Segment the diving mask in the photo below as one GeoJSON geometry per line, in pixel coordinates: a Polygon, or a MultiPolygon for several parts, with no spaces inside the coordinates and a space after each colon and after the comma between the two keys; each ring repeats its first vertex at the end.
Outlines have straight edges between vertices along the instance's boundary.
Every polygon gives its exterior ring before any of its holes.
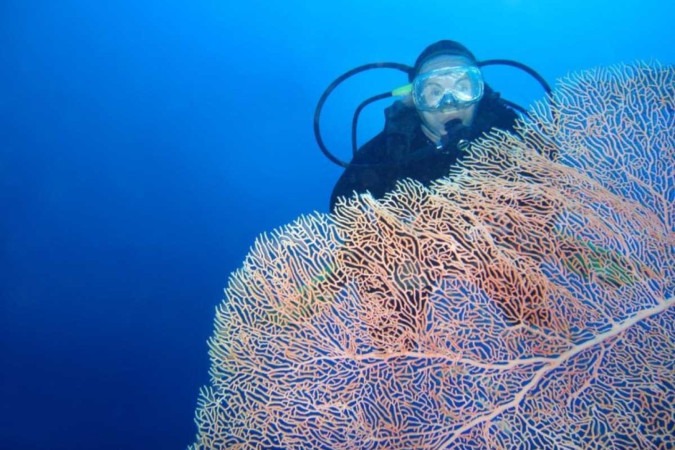
{"type": "Polygon", "coordinates": [[[459,66],[432,70],[418,75],[413,81],[411,87],[413,100],[418,110],[427,111],[442,111],[448,109],[458,109],[465,108],[477,102],[482,98],[484,90],[484,83],[481,72],[476,66],[459,66]]]}

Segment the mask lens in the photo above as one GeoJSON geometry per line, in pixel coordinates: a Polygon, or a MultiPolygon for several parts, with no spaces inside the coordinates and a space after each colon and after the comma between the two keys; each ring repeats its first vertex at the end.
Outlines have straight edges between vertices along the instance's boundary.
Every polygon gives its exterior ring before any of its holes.
{"type": "Polygon", "coordinates": [[[424,104],[432,107],[435,106],[439,106],[446,92],[446,91],[442,84],[437,82],[434,80],[429,80],[421,86],[421,92],[420,96],[422,99],[424,104]]]}
{"type": "Polygon", "coordinates": [[[459,108],[466,107],[480,100],[483,94],[483,80],[478,67],[458,67],[438,69],[418,76],[413,82],[413,98],[418,109],[432,111],[450,107],[459,108]]]}

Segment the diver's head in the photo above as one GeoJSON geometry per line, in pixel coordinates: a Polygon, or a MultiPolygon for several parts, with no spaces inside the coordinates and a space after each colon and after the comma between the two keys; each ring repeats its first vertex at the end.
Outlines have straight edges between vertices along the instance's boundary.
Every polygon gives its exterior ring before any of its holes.
{"type": "Polygon", "coordinates": [[[445,55],[463,57],[474,65],[477,65],[477,61],[474,55],[464,46],[456,41],[446,40],[441,40],[426,47],[420,54],[416,60],[413,69],[409,74],[409,81],[412,81],[421,71],[423,65],[428,61],[438,56],[445,55]]]}
{"type": "Polygon", "coordinates": [[[483,96],[484,82],[476,60],[472,53],[462,45],[453,41],[440,41],[429,46],[420,54],[410,75],[412,83],[412,100],[420,116],[425,134],[435,142],[439,142],[446,133],[446,124],[454,120],[459,120],[464,126],[469,127],[473,121],[478,103],[483,96]]]}

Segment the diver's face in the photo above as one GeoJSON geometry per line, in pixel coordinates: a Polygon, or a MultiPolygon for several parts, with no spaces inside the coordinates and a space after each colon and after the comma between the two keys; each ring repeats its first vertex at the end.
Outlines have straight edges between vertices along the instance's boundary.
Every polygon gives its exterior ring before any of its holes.
{"type": "MultiPolygon", "coordinates": [[[[477,107],[477,102],[468,106],[455,108],[451,107],[435,111],[425,111],[418,109],[418,112],[424,125],[428,128],[431,133],[438,136],[446,135],[445,126],[448,122],[458,118],[464,126],[470,126],[474,118],[477,107]]],[[[467,66],[473,65],[468,59],[458,56],[444,55],[440,55],[424,63],[421,68],[418,75],[422,75],[438,69],[467,66]]]]}

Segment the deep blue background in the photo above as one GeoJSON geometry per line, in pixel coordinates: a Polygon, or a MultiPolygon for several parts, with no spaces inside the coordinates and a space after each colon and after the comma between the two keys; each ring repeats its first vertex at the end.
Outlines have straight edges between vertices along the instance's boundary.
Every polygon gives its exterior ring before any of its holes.
{"type": "MultiPolygon", "coordinates": [[[[0,449],[115,449],[184,448],[194,437],[193,413],[199,387],[208,381],[207,339],[212,329],[213,314],[230,272],[239,267],[255,237],[314,210],[326,211],[329,194],[341,170],[324,159],[312,139],[312,112],[319,95],[332,79],[354,66],[375,61],[396,61],[410,64],[425,46],[443,37],[464,42],[481,59],[510,57],[531,65],[550,81],[582,68],[657,58],[666,64],[675,62],[672,0],[598,1],[590,8],[585,0],[552,1],[520,0],[456,2],[440,1],[246,1],[247,5],[225,1],[2,1],[0,10],[0,449]]],[[[323,124],[328,145],[347,160],[351,111],[361,99],[403,84],[403,75],[378,72],[350,82],[328,102],[323,124]]],[[[487,69],[488,80],[506,97],[526,105],[541,95],[536,83],[511,69],[487,69]]],[[[359,130],[363,140],[382,127],[382,105],[369,108],[359,130]]]]}

